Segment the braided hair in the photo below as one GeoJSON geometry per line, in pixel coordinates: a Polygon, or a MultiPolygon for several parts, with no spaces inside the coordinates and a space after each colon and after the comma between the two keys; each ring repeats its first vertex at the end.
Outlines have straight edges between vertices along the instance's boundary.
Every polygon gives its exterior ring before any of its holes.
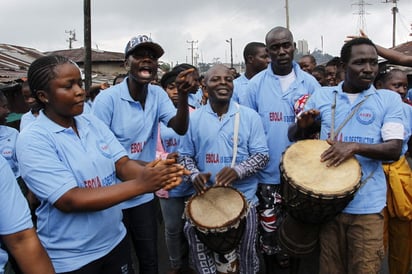
{"type": "Polygon", "coordinates": [[[32,95],[43,109],[44,105],[39,99],[37,95],[37,91],[42,90],[48,92],[50,87],[49,88],[50,81],[56,78],[56,74],[55,69],[56,66],[61,65],[68,63],[72,63],[76,65],[75,63],[66,57],[58,55],[51,55],[47,56],[44,56],[37,59],[30,65],[28,72],[28,80],[29,86],[32,92],[32,95]]]}

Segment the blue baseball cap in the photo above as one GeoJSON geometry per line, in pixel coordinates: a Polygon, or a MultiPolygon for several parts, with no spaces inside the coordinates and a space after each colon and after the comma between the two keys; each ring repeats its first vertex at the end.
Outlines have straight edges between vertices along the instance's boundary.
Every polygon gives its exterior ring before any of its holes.
{"type": "Polygon", "coordinates": [[[154,57],[159,58],[164,54],[164,51],[162,47],[158,44],[153,42],[151,38],[146,35],[137,35],[139,36],[132,37],[127,44],[125,50],[125,58],[126,58],[135,50],[142,47],[151,49],[155,52],[156,56],[154,57]]]}

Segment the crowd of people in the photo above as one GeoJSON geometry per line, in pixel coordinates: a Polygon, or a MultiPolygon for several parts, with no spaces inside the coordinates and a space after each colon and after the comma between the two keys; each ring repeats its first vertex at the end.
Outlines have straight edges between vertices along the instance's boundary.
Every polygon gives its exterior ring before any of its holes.
{"type": "MultiPolygon", "coordinates": [[[[111,85],[98,85],[86,93],[78,64],[60,55],[41,56],[31,64],[22,91],[30,111],[23,115],[19,131],[6,126],[7,98],[0,93],[0,167],[3,177],[0,187],[4,203],[0,223],[0,273],[143,274],[159,274],[157,202],[159,202],[165,229],[165,238],[169,259],[169,274],[276,273],[277,269],[290,269],[290,273],[302,273],[300,258],[287,250],[279,239],[279,231],[289,214],[284,190],[285,180],[281,166],[285,150],[304,139],[321,139],[329,144],[318,160],[331,169],[343,165],[349,158],[355,158],[362,168],[359,187],[343,210],[319,225],[319,248],[314,255],[316,273],[378,273],[387,254],[391,274],[407,274],[410,270],[412,251],[412,220],[399,218],[387,204],[390,186],[396,180],[412,188],[412,171],[407,159],[411,157],[412,103],[408,98],[406,73],[399,69],[379,71],[378,55],[396,64],[412,66],[411,58],[376,45],[363,33],[344,42],[340,55],[320,66],[312,55],[303,55],[298,62],[294,61],[296,46],[290,29],[278,26],[268,31],[263,42],[252,41],[244,47],[245,72],[239,75],[222,64],[213,65],[203,76],[193,65],[181,64],[174,67],[156,82],[159,61],[165,50],[145,34],[130,38],[125,47],[125,67],[128,74],[117,77],[111,85]],[[229,189],[237,194],[235,202],[221,206],[210,194],[212,189],[217,193],[229,189]],[[191,206],[198,207],[205,220],[195,220],[191,206]],[[228,214],[227,208],[235,210],[238,204],[242,204],[238,214],[228,214]]],[[[301,172],[309,172],[301,165],[301,172]]]]}

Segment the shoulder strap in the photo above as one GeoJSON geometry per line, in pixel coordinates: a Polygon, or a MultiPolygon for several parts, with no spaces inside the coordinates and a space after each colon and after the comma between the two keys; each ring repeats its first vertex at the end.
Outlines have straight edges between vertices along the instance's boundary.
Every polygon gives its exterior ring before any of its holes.
{"type": "Polygon", "coordinates": [[[335,116],[337,101],[337,92],[335,92],[335,95],[334,102],[331,107],[332,111],[331,130],[331,137],[330,135],[331,140],[335,140],[336,136],[339,134],[342,129],[346,124],[353,116],[359,109],[361,106],[366,100],[370,95],[366,95],[364,99],[356,105],[349,115],[346,118],[338,128],[335,132],[335,116]]]}
{"type": "Polygon", "coordinates": [[[240,116],[239,105],[240,104],[236,103],[237,111],[235,115],[234,127],[233,142],[233,156],[232,160],[231,167],[234,167],[235,165],[237,155],[238,141],[239,124],[240,116]]]}

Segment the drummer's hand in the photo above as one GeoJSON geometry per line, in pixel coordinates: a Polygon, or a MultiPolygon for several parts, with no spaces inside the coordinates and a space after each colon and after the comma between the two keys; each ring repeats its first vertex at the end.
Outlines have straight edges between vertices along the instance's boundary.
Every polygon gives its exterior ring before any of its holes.
{"type": "Polygon", "coordinates": [[[238,179],[238,176],[236,172],[233,168],[227,167],[225,167],[219,171],[216,176],[216,180],[215,184],[218,186],[227,186],[231,185],[234,181],[238,179]]]}
{"type": "Polygon", "coordinates": [[[328,139],[327,141],[331,146],[321,154],[321,162],[326,162],[327,167],[333,166],[337,166],[344,162],[346,160],[350,158],[355,154],[354,151],[356,151],[356,143],[343,142],[333,141],[328,139]]]}
{"type": "Polygon", "coordinates": [[[175,159],[176,163],[179,155],[178,152],[171,152],[173,153],[169,153],[167,156],[167,159],[175,159]]]}
{"type": "Polygon", "coordinates": [[[204,193],[207,188],[206,185],[209,180],[210,180],[211,174],[209,173],[199,173],[195,178],[193,181],[193,185],[197,193],[204,193]]]}
{"type": "Polygon", "coordinates": [[[320,111],[315,109],[310,109],[310,110],[303,112],[301,112],[301,114],[297,116],[297,124],[299,128],[304,128],[302,129],[309,127],[314,124],[315,119],[320,113],[320,111]]]}
{"type": "Polygon", "coordinates": [[[190,93],[195,93],[198,91],[200,83],[199,82],[199,75],[197,71],[193,68],[191,68],[186,70],[179,73],[176,78],[175,83],[177,87],[178,92],[187,94],[190,93]]]}

